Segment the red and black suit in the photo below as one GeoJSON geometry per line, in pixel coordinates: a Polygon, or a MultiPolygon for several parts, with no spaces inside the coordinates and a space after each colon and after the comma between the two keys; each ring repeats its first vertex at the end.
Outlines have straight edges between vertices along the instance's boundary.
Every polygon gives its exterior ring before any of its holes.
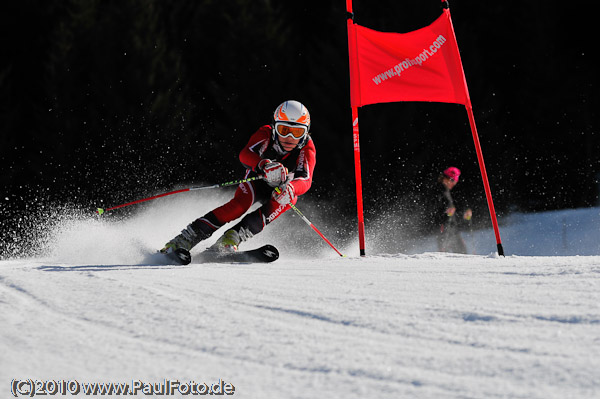
{"type": "MultiPolygon", "coordinates": [[[[249,182],[241,183],[237,188],[233,198],[228,202],[203,216],[192,223],[194,231],[203,235],[202,239],[208,238],[212,233],[225,224],[238,218],[245,214],[255,202],[263,205],[245,217],[233,228],[238,230],[242,227],[249,231],[254,235],[262,231],[265,226],[276,219],[290,208],[289,204],[281,205],[271,197],[274,189],[261,179],[249,182]]],[[[312,138],[308,135],[303,146],[287,152],[281,148],[275,136],[271,125],[265,125],[258,129],[251,137],[247,144],[241,151],[239,157],[241,162],[247,169],[245,178],[256,176],[262,173],[258,166],[261,160],[266,159],[283,164],[288,170],[288,184],[293,185],[296,196],[300,196],[308,191],[312,183],[312,176],[316,161],[316,151],[312,138]]],[[[296,203],[297,197],[292,202],[296,203]]]]}

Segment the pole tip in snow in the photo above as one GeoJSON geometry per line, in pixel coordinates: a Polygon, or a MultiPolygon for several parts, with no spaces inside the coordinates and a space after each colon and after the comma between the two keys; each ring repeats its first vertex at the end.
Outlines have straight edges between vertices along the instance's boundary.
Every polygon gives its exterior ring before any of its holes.
{"type": "Polygon", "coordinates": [[[504,253],[503,248],[501,243],[498,243],[497,246],[499,256],[505,256],[504,253]]]}
{"type": "Polygon", "coordinates": [[[96,212],[100,215],[102,215],[104,213],[104,209],[102,208],[97,208],[97,211],[96,212]]]}

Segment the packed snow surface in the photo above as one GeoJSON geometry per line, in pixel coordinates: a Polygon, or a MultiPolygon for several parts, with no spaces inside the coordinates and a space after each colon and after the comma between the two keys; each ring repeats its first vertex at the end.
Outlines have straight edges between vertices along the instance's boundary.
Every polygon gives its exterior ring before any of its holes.
{"type": "MultiPolygon", "coordinates": [[[[52,250],[38,257],[0,261],[0,397],[10,397],[15,380],[139,383],[192,382],[218,388],[217,383],[228,383],[235,398],[600,398],[600,225],[598,208],[529,215],[504,223],[506,257],[497,256],[492,229],[464,234],[472,255],[442,254],[432,248],[409,254],[379,253],[372,243],[367,257],[359,257],[356,242],[344,245],[345,258],[341,258],[296,217],[285,215],[245,246],[254,247],[270,241],[280,248],[281,258],[272,264],[208,264],[172,265],[153,252],[181,228],[208,209],[183,201],[177,215],[152,206],[129,220],[74,220],[55,227],[48,245],[52,250]],[[303,231],[296,246],[288,230],[303,231]]],[[[169,397],[198,397],[177,392],[169,397]]],[[[60,397],[95,397],[82,393],[60,397]]],[[[335,227],[323,224],[325,234],[335,227]]],[[[138,392],[137,397],[156,397],[138,392]]]]}

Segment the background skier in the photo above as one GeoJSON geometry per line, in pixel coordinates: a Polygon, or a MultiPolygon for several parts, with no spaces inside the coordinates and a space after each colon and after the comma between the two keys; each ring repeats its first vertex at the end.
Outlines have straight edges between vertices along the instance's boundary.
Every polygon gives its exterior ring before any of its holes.
{"type": "Polygon", "coordinates": [[[467,253],[466,246],[461,236],[460,231],[461,227],[472,219],[472,209],[465,207],[461,208],[452,196],[451,192],[457,184],[461,173],[459,169],[455,167],[449,167],[439,175],[433,191],[429,196],[430,205],[428,210],[429,224],[432,229],[437,234],[438,250],[442,252],[446,252],[467,253]]]}
{"type": "Polygon", "coordinates": [[[223,225],[244,215],[254,203],[261,203],[261,207],[248,214],[232,228],[226,231],[210,249],[222,252],[232,252],[237,250],[240,243],[259,233],[266,226],[290,209],[290,203],[295,204],[298,196],[307,192],[311,185],[316,159],[316,150],[309,132],[311,122],[310,115],[306,107],[298,101],[289,100],[279,105],[274,113],[272,124],[260,127],[251,137],[247,144],[240,152],[239,159],[246,168],[245,178],[262,175],[263,179],[243,183],[238,186],[233,198],[228,202],[192,222],[178,235],[165,245],[161,252],[170,253],[180,248],[188,251],[201,241],[208,238],[223,225]]]}

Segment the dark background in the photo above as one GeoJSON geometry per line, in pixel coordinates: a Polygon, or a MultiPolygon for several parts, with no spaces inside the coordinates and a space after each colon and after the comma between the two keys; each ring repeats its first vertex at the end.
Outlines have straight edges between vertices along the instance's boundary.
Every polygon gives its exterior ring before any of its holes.
{"type": "MultiPolygon", "coordinates": [[[[13,1],[6,4],[0,16],[2,55],[0,62],[1,202],[3,246],[66,205],[92,211],[98,206],[108,207],[190,184],[215,183],[243,177],[243,170],[237,160],[238,152],[255,130],[269,121],[276,106],[286,99],[298,99],[309,108],[312,118],[312,132],[317,148],[317,168],[312,189],[305,197],[335,207],[329,210],[353,230],[356,220],[345,6],[345,1],[302,2],[242,0],[120,1],[81,0],[77,1],[13,1]]],[[[598,36],[589,2],[576,1],[551,3],[511,1],[491,2],[453,1],[450,7],[498,215],[517,210],[528,212],[597,205],[600,168],[598,125],[598,36]]],[[[411,209],[422,186],[431,184],[441,169],[454,164],[464,172],[459,187],[477,211],[479,225],[491,226],[466,111],[462,105],[431,103],[393,103],[366,106],[359,110],[366,222],[391,209],[411,209]]],[[[355,0],[355,22],[380,31],[408,32],[430,24],[442,11],[438,0],[355,0]]]]}

